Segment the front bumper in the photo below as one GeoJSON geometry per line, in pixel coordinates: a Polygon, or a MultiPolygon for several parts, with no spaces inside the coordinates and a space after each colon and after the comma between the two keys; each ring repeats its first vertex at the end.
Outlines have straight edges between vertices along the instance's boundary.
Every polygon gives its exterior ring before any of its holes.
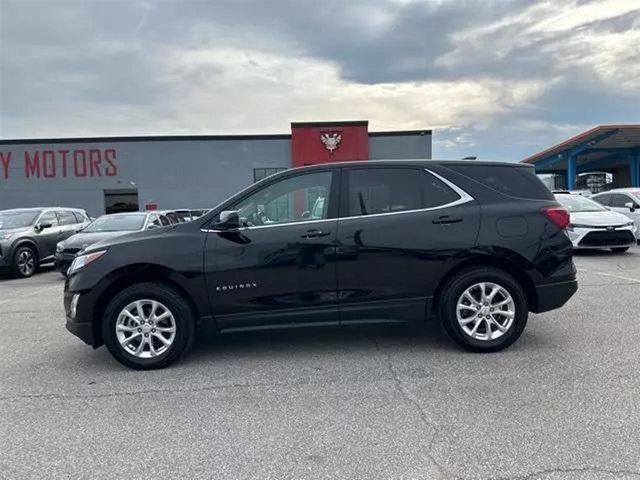
{"type": "Polygon", "coordinates": [[[13,254],[12,245],[10,241],[0,240],[0,269],[8,268],[12,266],[12,261],[13,254]]]}
{"type": "Polygon", "coordinates": [[[540,313],[556,309],[561,307],[574,295],[578,288],[578,281],[574,278],[568,280],[535,286],[536,298],[537,298],[536,305],[531,309],[535,313],[540,313]]]}
{"type": "Polygon", "coordinates": [[[637,243],[636,230],[635,226],[608,228],[604,227],[598,228],[589,228],[575,227],[567,232],[574,248],[586,248],[590,249],[597,248],[623,248],[632,246],[637,243]]]}
{"type": "Polygon", "coordinates": [[[66,318],[66,329],[87,344],[97,348],[96,336],[94,330],[94,326],[92,321],[91,310],[88,304],[89,299],[78,292],[68,291],[65,287],[64,298],[64,306],[66,318]],[[75,309],[72,308],[74,301],[75,296],[75,309]]]}
{"type": "Polygon", "coordinates": [[[55,252],[57,253],[54,256],[54,263],[55,269],[59,271],[65,275],[71,264],[76,256],[76,254],[71,254],[62,252],[62,253],[55,252]]]}

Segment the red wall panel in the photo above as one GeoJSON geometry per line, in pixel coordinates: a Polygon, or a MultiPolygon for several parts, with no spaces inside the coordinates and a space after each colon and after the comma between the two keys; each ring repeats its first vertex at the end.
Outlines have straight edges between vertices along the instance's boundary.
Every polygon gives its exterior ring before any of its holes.
{"type": "Polygon", "coordinates": [[[368,160],[368,122],[359,122],[313,123],[291,123],[292,137],[292,166],[296,167],[323,163],[343,161],[368,160]]]}

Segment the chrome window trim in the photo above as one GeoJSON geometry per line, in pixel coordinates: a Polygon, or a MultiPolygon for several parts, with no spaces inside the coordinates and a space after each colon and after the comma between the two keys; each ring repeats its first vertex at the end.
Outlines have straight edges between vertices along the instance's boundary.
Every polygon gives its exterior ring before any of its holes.
{"type": "MultiPolygon", "coordinates": [[[[430,170],[425,168],[424,171],[432,175],[444,183],[455,192],[459,195],[459,199],[449,203],[433,207],[375,214],[354,216],[340,217],[325,219],[310,220],[295,222],[291,222],[245,227],[234,230],[240,232],[248,230],[278,227],[285,226],[299,225],[321,223],[336,221],[362,219],[385,216],[398,215],[432,211],[444,209],[460,205],[471,202],[475,200],[472,196],[449,180],[430,170]]],[[[228,230],[208,229],[202,228],[201,231],[206,232],[224,232],[228,230]]]]}

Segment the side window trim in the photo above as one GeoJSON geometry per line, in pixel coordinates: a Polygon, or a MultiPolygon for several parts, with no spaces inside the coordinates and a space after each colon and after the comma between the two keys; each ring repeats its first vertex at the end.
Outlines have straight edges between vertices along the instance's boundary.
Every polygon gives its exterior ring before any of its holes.
{"type": "MultiPolygon", "coordinates": [[[[368,218],[384,216],[408,214],[445,209],[475,201],[473,197],[457,185],[441,175],[427,168],[419,169],[429,173],[453,190],[460,198],[452,202],[438,206],[425,208],[355,216],[337,216],[324,219],[309,220],[294,222],[242,227],[237,230],[241,231],[266,228],[275,228],[288,226],[330,222],[336,221],[368,218]]],[[[347,175],[340,173],[343,169],[339,168],[331,171],[335,174],[332,183],[331,192],[335,202],[330,202],[329,211],[329,215],[336,206],[342,204],[342,197],[346,197],[347,179],[347,175]],[[340,190],[336,196],[335,189],[340,190]]],[[[219,230],[205,226],[201,230],[209,232],[218,232],[219,230]]],[[[246,197],[238,199],[236,203],[243,201],[246,197]]],[[[257,189],[250,194],[257,193],[257,189]]]]}

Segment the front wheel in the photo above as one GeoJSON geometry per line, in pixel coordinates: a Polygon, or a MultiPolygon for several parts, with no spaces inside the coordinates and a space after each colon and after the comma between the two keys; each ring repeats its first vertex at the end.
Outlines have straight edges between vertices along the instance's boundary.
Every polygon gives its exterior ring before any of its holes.
{"type": "Polygon", "coordinates": [[[32,276],[36,271],[38,265],[37,256],[33,248],[26,246],[21,246],[15,251],[14,258],[13,268],[15,276],[22,278],[27,278],[32,276]]]}
{"type": "Polygon", "coordinates": [[[629,250],[629,247],[621,247],[619,248],[611,248],[612,252],[617,254],[624,253],[629,250]]]}
{"type": "Polygon", "coordinates": [[[115,296],[109,303],[105,311],[102,324],[102,333],[105,344],[117,361],[130,368],[142,370],[165,368],[170,365],[188,351],[193,340],[195,324],[194,317],[190,307],[182,296],[167,286],[156,283],[141,283],[129,287],[115,296]]]}
{"type": "Polygon", "coordinates": [[[510,274],[492,267],[476,267],[462,272],[445,287],[440,312],[444,328],[450,337],[460,346],[468,350],[478,352],[495,352],[508,347],[520,337],[526,325],[528,317],[528,308],[526,296],[521,286],[510,274]]]}

